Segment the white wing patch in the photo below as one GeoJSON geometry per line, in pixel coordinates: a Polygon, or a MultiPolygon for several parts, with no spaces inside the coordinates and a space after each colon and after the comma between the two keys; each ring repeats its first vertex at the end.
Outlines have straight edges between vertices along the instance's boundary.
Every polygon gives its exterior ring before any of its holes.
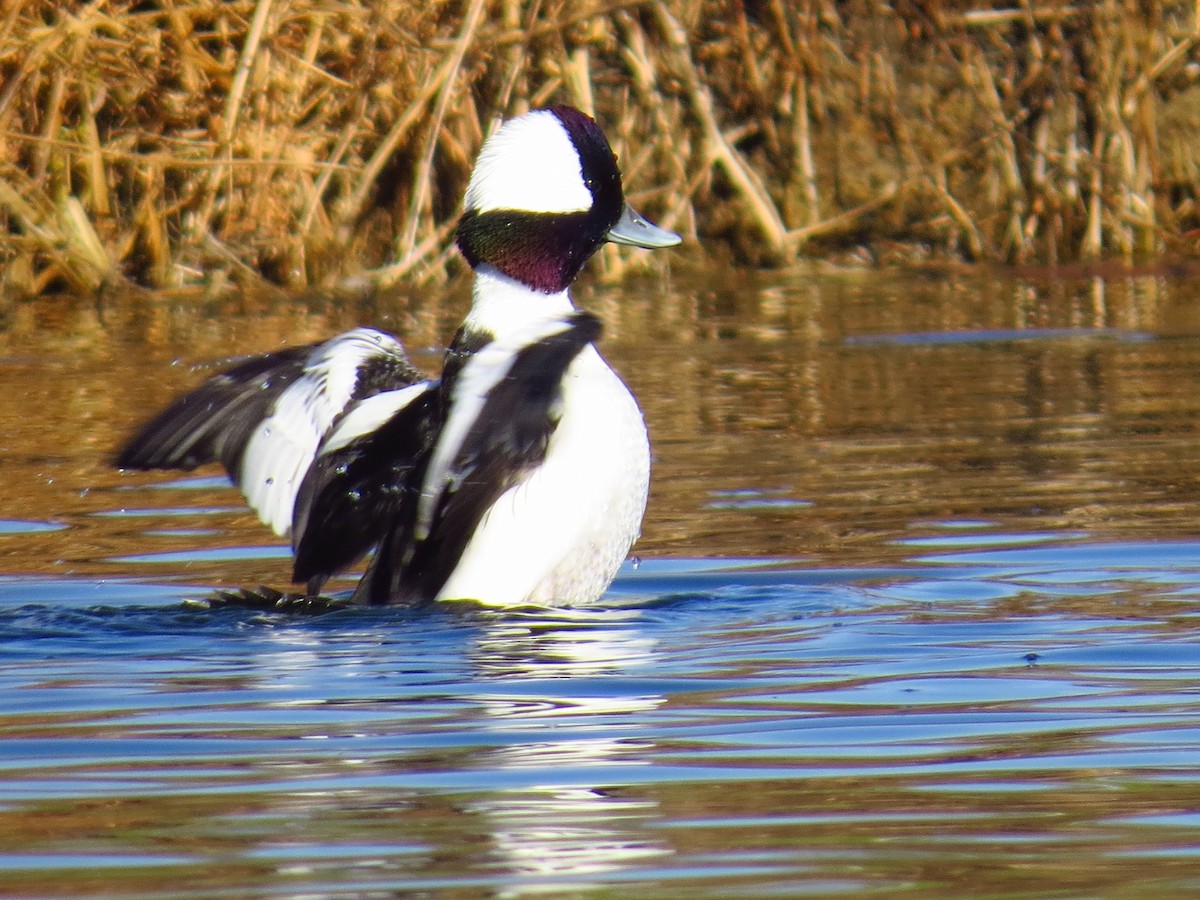
{"type": "Polygon", "coordinates": [[[593,197],[583,181],[581,161],[573,142],[558,117],[549,110],[536,110],[523,116],[506,121],[483,145],[466,192],[465,207],[482,212],[499,209],[511,209],[535,212],[565,212],[584,211],[592,207],[593,197]]]}
{"type": "Polygon", "coordinates": [[[559,314],[531,322],[511,333],[486,345],[470,357],[459,374],[452,393],[450,412],[441,430],[427,469],[418,503],[414,536],[418,540],[425,540],[429,535],[437,505],[445,491],[456,489],[458,476],[451,468],[471,427],[477,420],[491,391],[507,376],[519,352],[527,347],[566,331],[573,325],[559,314]]]}
{"type": "Polygon", "coordinates": [[[247,444],[240,471],[241,488],[249,504],[278,536],[287,537],[290,533],[297,490],[317,454],[319,446],[334,422],[351,400],[362,365],[372,358],[404,355],[401,345],[388,335],[368,328],[358,328],[330,340],[314,350],[305,365],[305,373],[281,394],[271,414],[260,423],[247,444]]]}
{"type": "Polygon", "coordinates": [[[319,455],[323,456],[343,448],[358,438],[376,431],[397,413],[435,385],[435,381],[424,381],[408,387],[375,395],[360,402],[339,422],[336,428],[320,446],[319,455]]]}

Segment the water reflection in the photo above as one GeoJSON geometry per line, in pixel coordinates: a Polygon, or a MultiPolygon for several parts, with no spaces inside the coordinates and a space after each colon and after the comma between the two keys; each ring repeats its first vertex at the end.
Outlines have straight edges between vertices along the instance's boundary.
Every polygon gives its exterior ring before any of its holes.
{"type": "MultiPolygon", "coordinates": [[[[210,891],[337,883],[347,890],[536,892],[616,889],[616,885],[690,882],[735,896],[860,873],[834,893],[907,884],[913,858],[963,866],[998,889],[1053,882],[1063,863],[1078,856],[1156,845],[1140,816],[1170,815],[1172,797],[1188,796],[1189,762],[1195,752],[1195,630],[1178,628],[1177,614],[1194,606],[1196,544],[1095,544],[973,522],[925,523],[906,540],[907,564],[873,571],[823,570],[755,564],[649,563],[623,577],[612,609],[495,611],[451,608],[425,612],[349,610],[313,618],[207,613],[176,633],[176,608],[110,607],[59,631],[54,648],[33,655],[31,629],[5,609],[0,656],[24,647],[23,666],[0,666],[0,766],[6,804],[0,826],[16,837],[0,865],[71,886],[74,868],[48,873],[34,862],[55,803],[76,804],[76,813],[55,819],[55,847],[81,855],[101,834],[143,885],[170,886],[163,869],[184,867],[210,891]],[[654,583],[690,592],[675,601],[646,602],[654,583]],[[145,641],[114,641],[135,622],[145,641]],[[138,824],[153,821],[153,854],[138,824]]],[[[951,897],[962,883],[933,867],[924,875],[951,897]]],[[[26,621],[49,615],[45,603],[24,611],[26,621]]],[[[1129,863],[1080,882],[1094,887],[1129,863]]]]}
{"type": "Polygon", "coordinates": [[[539,878],[540,890],[594,890],[604,886],[605,880],[589,881],[587,876],[608,875],[658,857],[670,855],[672,851],[659,832],[647,832],[644,825],[659,818],[655,803],[617,798],[592,788],[548,788],[514,795],[502,793],[467,808],[492,822],[493,854],[503,870],[514,874],[524,883],[519,887],[500,892],[500,896],[520,896],[529,893],[528,876],[539,878]]]}
{"type": "Polygon", "coordinates": [[[494,855],[505,871],[547,879],[568,878],[575,889],[586,886],[583,876],[610,873],[671,852],[659,833],[646,830],[659,816],[656,803],[614,796],[606,787],[625,780],[618,768],[649,765],[654,742],[631,735],[640,714],[667,702],[663,694],[637,689],[637,673],[655,671],[655,639],[637,629],[637,608],[596,610],[550,610],[485,614],[469,655],[484,692],[472,695],[484,715],[482,726],[512,734],[505,744],[489,749],[480,764],[495,770],[502,785],[505,770],[536,770],[542,784],[497,793],[471,804],[469,809],[489,821],[494,855]]]}
{"type": "Polygon", "coordinates": [[[460,871],[504,873],[502,882],[585,885],[589,876],[612,874],[673,851],[654,824],[661,818],[657,803],[611,790],[629,781],[628,769],[650,767],[656,743],[646,736],[655,710],[667,702],[654,677],[664,664],[637,604],[619,603],[602,609],[499,612],[469,608],[413,612],[354,609],[311,619],[248,613],[226,615],[232,631],[207,654],[215,670],[147,684],[161,710],[136,716],[123,731],[134,739],[164,730],[225,742],[234,759],[214,760],[211,773],[152,762],[129,788],[155,792],[238,784],[256,793],[254,817],[234,816],[246,858],[281,875],[314,878],[352,866],[375,872],[448,865],[444,847],[431,864],[423,820],[446,822],[460,871]],[[368,802],[374,844],[386,838],[377,855],[339,833],[333,846],[307,855],[314,828],[368,802]]]}
{"type": "Polygon", "coordinates": [[[1200,484],[1200,285],[1146,274],[1124,279],[855,274],[768,282],[717,272],[710,279],[587,295],[608,324],[603,349],[638,391],[656,443],[655,478],[640,567],[623,572],[604,606],[582,610],[347,610],[314,617],[187,609],[179,601],[218,585],[285,585],[287,555],[214,472],[163,478],[115,474],[107,458],[133,424],[230,355],[315,338],[364,322],[404,331],[431,361],[462,313],[454,298],[424,305],[409,297],[108,298],[94,305],[52,300],[10,306],[0,327],[0,420],[5,425],[0,630],[0,879],[14,895],[177,894],[181,883],[198,895],[602,892],[895,894],[919,884],[929,896],[1064,894],[1178,894],[1193,887],[1192,809],[1200,808],[1196,686],[1200,484]],[[119,872],[77,863],[90,857],[122,860],[119,872]]]}
{"type": "Polygon", "coordinates": [[[654,639],[635,630],[642,611],[633,603],[618,604],[610,602],[589,608],[512,611],[486,619],[470,658],[481,675],[499,680],[510,677],[569,678],[592,674],[619,673],[650,662],[655,644],[654,639]]]}
{"type": "MultiPolygon", "coordinates": [[[[1149,273],[1123,279],[1028,277],[1009,279],[951,272],[916,278],[863,273],[766,281],[740,273],[713,273],[708,280],[628,285],[622,292],[585,288],[581,298],[607,322],[603,347],[644,405],[656,448],[655,475],[641,552],[649,555],[804,556],[861,564],[916,519],[1018,517],[1072,529],[1186,533],[1189,507],[1199,498],[1200,445],[1184,439],[1200,416],[1200,325],[1195,283],[1149,273]],[[746,490],[760,492],[756,502],[738,502],[746,490]]],[[[27,573],[129,574],[129,556],[194,548],[187,535],[146,534],[135,520],[112,516],[113,510],[172,505],[232,509],[203,524],[221,531],[201,546],[252,547],[270,543],[270,536],[243,510],[237,494],[206,483],[121,475],[108,468],[112,452],[144,416],[236,354],[315,339],[363,322],[404,333],[422,363],[433,366],[467,299],[456,288],[444,297],[372,296],[108,297],[94,305],[50,298],[12,307],[0,336],[0,421],[5,422],[6,515],[68,525],[68,534],[26,540],[20,562],[27,573]]],[[[263,559],[230,566],[224,557],[190,566],[199,582],[279,584],[282,565],[263,559]]]]}

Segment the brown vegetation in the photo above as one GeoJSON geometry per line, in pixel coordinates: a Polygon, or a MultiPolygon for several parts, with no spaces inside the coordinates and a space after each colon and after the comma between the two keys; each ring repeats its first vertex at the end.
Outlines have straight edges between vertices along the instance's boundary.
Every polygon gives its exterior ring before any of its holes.
{"type": "Polygon", "coordinates": [[[9,291],[92,290],[118,281],[165,288],[231,276],[293,285],[329,284],[369,269],[377,279],[437,277],[456,263],[449,241],[473,155],[494,118],[547,102],[571,102],[597,115],[616,145],[634,201],[665,224],[699,236],[704,254],[749,264],[786,264],[808,254],[849,251],[866,260],[927,257],[1030,262],[1186,253],[1200,220],[1200,13],[1194,3],[1099,0],[1093,3],[821,0],[477,0],[422,3],[351,0],[95,0],[87,5],[15,0],[0,7],[0,262],[9,291]]]}

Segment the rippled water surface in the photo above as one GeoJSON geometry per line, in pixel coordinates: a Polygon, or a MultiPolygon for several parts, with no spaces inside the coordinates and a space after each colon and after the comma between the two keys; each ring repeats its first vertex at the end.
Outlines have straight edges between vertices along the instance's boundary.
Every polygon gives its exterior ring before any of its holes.
{"type": "Polygon", "coordinates": [[[487,611],[456,603],[424,611],[351,609],[292,615],[194,604],[217,587],[287,584],[288,551],[247,513],[220,473],[124,474],[107,467],[114,449],[141,418],[232,355],[320,338],[363,321],[403,332],[431,365],[462,311],[462,292],[435,306],[404,298],[154,297],[9,305],[0,320],[0,894],[23,897],[472,896],[1182,896],[1200,889],[1200,281],[1185,277],[1033,278],[872,274],[806,279],[684,279],[583,292],[608,325],[603,348],[639,394],[656,444],[655,481],[638,563],[627,566],[603,603],[590,609],[487,611]]]}

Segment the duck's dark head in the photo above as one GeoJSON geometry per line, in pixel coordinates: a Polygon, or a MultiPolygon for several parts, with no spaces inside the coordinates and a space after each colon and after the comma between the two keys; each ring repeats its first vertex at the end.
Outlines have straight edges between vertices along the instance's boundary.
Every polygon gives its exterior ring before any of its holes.
{"type": "Polygon", "coordinates": [[[472,267],[487,263],[505,275],[546,294],[565,291],[588,259],[606,240],[649,248],[675,246],[682,238],[647,221],[625,203],[617,160],[596,121],[570,106],[556,106],[532,111],[503,123],[481,148],[467,191],[464,212],[457,229],[457,244],[472,267]]]}

